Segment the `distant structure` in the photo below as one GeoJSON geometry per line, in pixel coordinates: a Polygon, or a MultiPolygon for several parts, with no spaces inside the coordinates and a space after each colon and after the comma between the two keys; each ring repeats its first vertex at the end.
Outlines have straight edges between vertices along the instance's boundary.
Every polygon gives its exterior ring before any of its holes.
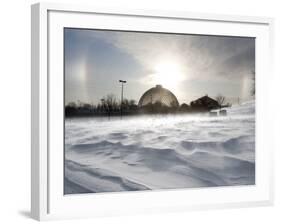
{"type": "Polygon", "coordinates": [[[211,98],[207,95],[204,96],[195,100],[190,103],[190,107],[191,106],[193,110],[204,111],[209,111],[215,109],[219,109],[220,107],[219,102],[211,98]]]}
{"type": "Polygon", "coordinates": [[[179,105],[178,101],[176,97],[172,92],[165,88],[164,88],[160,85],[156,85],[156,87],[154,87],[146,91],[141,97],[139,101],[138,106],[141,107],[151,104],[155,104],[159,103],[165,106],[170,107],[178,107],[179,105]]]}
{"type": "Polygon", "coordinates": [[[188,112],[192,109],[191,108],[188,104],[184,103],[182,104],[181,104],[179,108],[179,112],[184,112],[182,113],[188,112]]]}
{"type": "MultiPolygon", "coordinates": [[[[151,88],[144,93],[141,97],[138,103],[134,100],[123,99],[122,88],[121,91],[121,99],[120,104],[116,99],[116,97],[112,94],[107,95],[106,98],[102,98],[100,103],[96,105],[86,103],[78,102],[79,103],[72,102],[68,103],[65,107],[65,117],[94,116],[108,116],[108,117],[121,115],[122,116],[148,114],[167,114],[200,113],[205,113],[209,112],[210,116],[227,116],[227,111],[221,109],[227,107],[231,107],[231,104],[228,103],[223,105],[221,101],[213,99],[206,95],[191,102],[190,105],[183,103],[180,105],[175,95],[168,89],[164,88],[160,85],[156,85],[155,87],[151,88]],[[220,111],[211,111],[218,109],[220,111]]],[[[121,81],[125,83],[125,81],[119,80],[121,81]]]]}
{"type": "Polygon", "coordinates": [[[146,91],[141,97],[139,101],[138,106],[139,107],[141,112],[150,113],[166,113],[173,112],[179,107],[179,103],[175,95],[169,90],[165,88],[164,88],[160,85],[156,85],[156,87],[154,87],[146,91]]]}

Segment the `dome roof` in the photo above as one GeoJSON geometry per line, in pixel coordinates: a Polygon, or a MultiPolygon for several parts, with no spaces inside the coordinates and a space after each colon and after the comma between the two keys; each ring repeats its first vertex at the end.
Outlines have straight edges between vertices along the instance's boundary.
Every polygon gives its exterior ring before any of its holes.
{"type": "Polygon", "coordinates": [[[176,97],[172,92],[165,88],[164,88],[160,85],[156,85],[156,87],[154,87],[146,91],[142,96],[139,101],[138,106],[141,107],[151,104],[160,103],[163,105],[170,107],[174,107],[174,106],[178,107],[179,105],[178,101],[176,97]]]}

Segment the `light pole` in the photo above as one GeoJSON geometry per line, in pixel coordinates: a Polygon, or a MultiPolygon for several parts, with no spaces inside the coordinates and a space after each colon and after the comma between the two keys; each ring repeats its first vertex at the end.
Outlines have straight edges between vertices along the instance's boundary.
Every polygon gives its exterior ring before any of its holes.
{"type": "Polygon", "coordinates": [[[119,80],[119,81],[121,84],[121,98],[120,113],[122,119],[123,111],[123,84],[127,82],[124,80],[119,80]]]}

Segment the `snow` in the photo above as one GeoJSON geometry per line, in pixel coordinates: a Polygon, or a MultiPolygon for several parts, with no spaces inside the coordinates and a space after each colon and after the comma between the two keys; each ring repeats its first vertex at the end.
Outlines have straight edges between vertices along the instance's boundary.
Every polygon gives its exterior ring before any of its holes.
{"type": "Polygon", "coordinates": [[[116,118],[86,118],[66,119],[65,126],[65,194],[100,192],[111,192],[145,190],[225,186],[244,185],[255,185],[255,101],[250,101],[240,105],[235,105],[227,109],[228,116],[222,117],[212,117],[205,115],[159,115],[145,116],[116,118]]]}

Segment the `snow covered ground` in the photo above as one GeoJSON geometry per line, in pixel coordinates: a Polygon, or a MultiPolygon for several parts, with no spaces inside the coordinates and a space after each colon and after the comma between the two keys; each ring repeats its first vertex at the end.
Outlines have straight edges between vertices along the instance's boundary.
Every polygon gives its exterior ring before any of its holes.
{"type": "Polygon", "coordinates": [[[65,128],[65,194],[99,192],[133,191],[138,190],[206,187],[240,185],[255,185],[255,102],[251,101],[228,109],[228,117],[218,117],[181,115],[124,117],[122,121],[118,117],[109,119],[105,118],[90,118],[66,119],[65,128]]]}

